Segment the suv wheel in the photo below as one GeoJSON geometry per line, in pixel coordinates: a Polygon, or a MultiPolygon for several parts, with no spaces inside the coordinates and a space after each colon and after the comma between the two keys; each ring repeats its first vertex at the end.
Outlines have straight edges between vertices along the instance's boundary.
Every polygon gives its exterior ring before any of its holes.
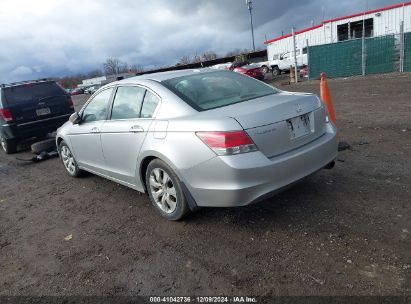
{"type": "Polygon", "coordinates": [[[59,146],[60,157],[67,172],[70,176],[74,177],[78,177],[81,173],[81,172],[71,151],[67,144],[63,141],[62,141],[59,146]]]}
{"type": "Polygon", "coordinates": [[[17,141],[14,139],[6,139],[4,136],[0,135],[0,145],[2,150],[7,154],[9,154],[17,152],[17,141]]]}
{"type": "Polygon", "coordinates": [[[146,181],[147,191],[151,202],[164,218],[175,221],[182,219],[189,211],[189,206],[182,190],[180,182],[177,176],[171,168],[166,163],[156,158],[155,160],[151,161],[146,170],[146,181]]]}

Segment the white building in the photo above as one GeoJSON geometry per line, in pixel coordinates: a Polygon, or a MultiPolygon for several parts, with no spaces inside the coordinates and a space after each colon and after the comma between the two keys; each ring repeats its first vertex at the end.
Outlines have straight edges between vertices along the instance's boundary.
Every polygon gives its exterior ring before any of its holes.
{"type": "MultiPolygon", "coordinates": [[[[392,34],[396,34],[400,32],[400,23],[404,20],[404,32],[411,32],[411,2],[406,2],[378,9],[362,12],[347,16],[332,19],[324,21],[320,24],[295,32],[296,36],[296,48],[306,50],[307,42],[309,46],[333,43],[362,37],[363,19],[365,23],[365,37],[374,37],[392,34]]],[[[279,55],[293,51],[293,36],[289,34],[266,41],[268,60],[276,59],[279,55]]]]}

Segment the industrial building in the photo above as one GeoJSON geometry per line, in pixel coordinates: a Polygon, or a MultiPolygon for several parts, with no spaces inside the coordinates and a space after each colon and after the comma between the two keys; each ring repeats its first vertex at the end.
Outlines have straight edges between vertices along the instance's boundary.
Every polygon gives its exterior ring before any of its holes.
{"type": "Polygon", "coordinates": [[[82,88],[86,88],[91,86],[98,85],[98,86],[103,85],[110,83],[119,79],[122,79],[132,77],[136,75],[136,73],[119,73],[121,74],[109,75],[98,77],[87,79],[82,80],[82,84],[79,84],[78,87],[82,88]]]}
{"type": "MultiPolygon", "coordinates": [[[[295,32],[296,46],[297,50],[302,50],[305,54],[307,45],[312,46],[339,42],[363,37],[363,25],[365,29],[364,33],[366,38],[400,33],[400,25],[403,20],[404,24],[404,32],[411,32],[411,2],[406,2],[378,9],[361,12],[352,15],[340,17],[324,21],[320,24],[304,29],[295,32]]],[[[293,39],[292,34],[288,34],[266,41],[268,60],[278,59],[281,54],[293,51],[293,39]]]]}

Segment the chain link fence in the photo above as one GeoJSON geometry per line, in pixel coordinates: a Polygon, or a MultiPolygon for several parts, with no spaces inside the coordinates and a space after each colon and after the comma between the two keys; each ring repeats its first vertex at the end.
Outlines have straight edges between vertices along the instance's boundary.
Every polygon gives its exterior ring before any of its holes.
{"type": "Polygon", "coordinates": [[[404,36],[404,68],[403,70],[407,72],[411,72],[411,32],[409,33],[405,33],[404,36]]]}
{"type": "Polygon", "coordinates": [[[388,73],[398,71],[411,71],[411,32],[402,34],[394,34],[364,39],[364,44],[362,38],[335,43],[315,46],[309,46],[308,53],[309,77],[312,79],[318,79],[321,72],[325,72],[328,77],[345,77],[357,75],[388,73]]]}

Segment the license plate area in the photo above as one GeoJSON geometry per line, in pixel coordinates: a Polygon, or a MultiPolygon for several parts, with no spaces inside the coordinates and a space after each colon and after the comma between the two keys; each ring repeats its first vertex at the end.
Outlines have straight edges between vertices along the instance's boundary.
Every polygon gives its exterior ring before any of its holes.
{"type": "Polygon", "coordinates": [[[289,135],[291,140],[296,139],[302,137],[311,133],[311,122],[309,113],[296,117],[292,118],[286,121],[289,132],[289,135]]]}
{"type": "Polygon", "coordinates": [[[36,112],[37,116],[41,116],[50,114],[51,112],[50,108],[40,108],[42,109],[37,109],[36,112]]]}

